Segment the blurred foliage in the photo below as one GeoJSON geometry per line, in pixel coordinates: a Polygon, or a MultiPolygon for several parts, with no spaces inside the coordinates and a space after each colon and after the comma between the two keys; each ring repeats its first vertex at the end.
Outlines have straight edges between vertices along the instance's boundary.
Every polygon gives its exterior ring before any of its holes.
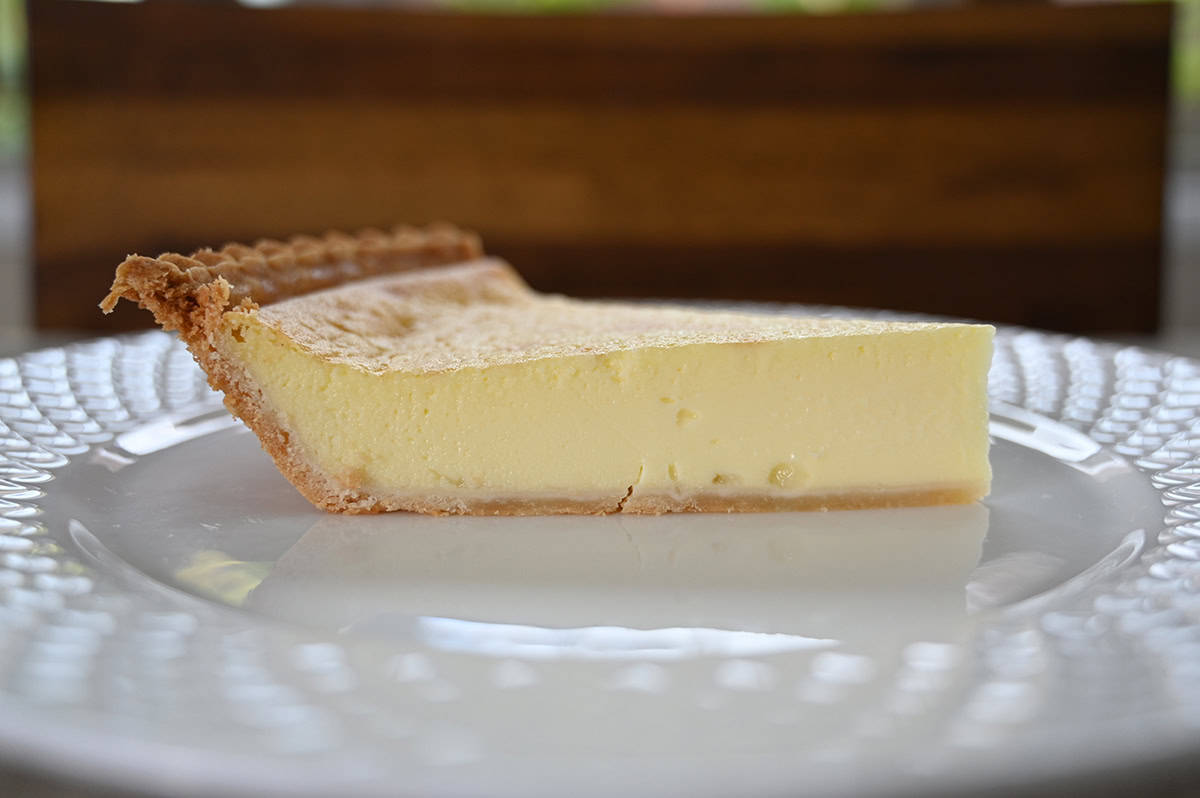
{"type": "Polygon", "coordinates": [[[584,13],[603,10],[608,11],[618,11],[627,6],[632,7],[638,4],[633,0],[441,0],[440,5],[451,10],[467,12],[517,14],[561,14],[584,13]]]}
{"type": "Polygon", "coordinates": [[[1200,0],[1180,0],[1177,11],[1175,47],[1174,82],[1176,94],[1190,104],[1200,102],[1200,0]]]}
{"type": "Polygon", "coordinates": [[[23,0],[0,0],[0,158],[14,157],[24,150],[28,121],[28,106],[24,90],[26,55],[26,30],[23,0]]]}
{"type": "Polygon", "coordinates": [[[0,0],[0,79],[6,83],[15,78],[22,70],[24,59],[24,46],[26,34],[23,0],[0,0]]]}
{"type": "Polygon", "coordinates": [[[665,12],[683,14],[691,12],[716,12],[739,9],[744,6],[750,9],[770,13],[830,13],[880,10],[913,5],[913,0],[429,0],[450,9],[467,12],[529,14],[560,13],[564,14],[600,11],[620,11],[624,9],[660,9],[665,12]]]}

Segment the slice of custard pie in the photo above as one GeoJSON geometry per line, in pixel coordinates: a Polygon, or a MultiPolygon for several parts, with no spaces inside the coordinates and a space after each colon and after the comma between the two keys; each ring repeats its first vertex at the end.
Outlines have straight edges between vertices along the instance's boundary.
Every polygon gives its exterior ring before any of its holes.
{"type": "Polygon", "coordinates": [[[317,507],[350,514],[389,511],[484,514],[728,512],[889,507],[973,502],[989,491],[986,381],[994,329],[985,325],[835,320],[573,299],[534,292],[504,261],[483,256],[477,237],[448,226],[274,241],[151,258],[131,255],[119,266],[104,311],[125,297],[151,310],[161,327],[178,332],[230,409],[255,432],[284,475],[317,507]]]}

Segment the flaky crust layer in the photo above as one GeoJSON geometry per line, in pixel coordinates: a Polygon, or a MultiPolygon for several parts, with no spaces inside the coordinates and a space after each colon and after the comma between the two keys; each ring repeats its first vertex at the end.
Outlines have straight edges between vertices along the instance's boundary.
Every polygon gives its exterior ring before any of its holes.
{"type": "Polygon", "coordinates": [[[224,311],[234,307],[252,308],[368,277],[480,258],[483,250],[477,235],[444,224],[422,229],[401,226],[390,232],[366,229],[355,235],[331,232],[322,237],[296,236],[286,242],[264,239],[252,245],[231,243],[218,250],[203,248],[188,255],[165,253],[155,258],[131,254],[118,267],[110,292],[99,305],[105,313],[111,312],[120,299],[132,300],[153,313],[157,322],[166,330],[178,330],[190,347],[199,335],[212,336],[224,311]]]}

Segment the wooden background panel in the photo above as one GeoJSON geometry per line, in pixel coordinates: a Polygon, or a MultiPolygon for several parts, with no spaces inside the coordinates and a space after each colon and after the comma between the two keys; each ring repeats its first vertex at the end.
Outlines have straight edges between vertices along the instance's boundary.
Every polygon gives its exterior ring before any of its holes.
{"type": "Polygon", "coordinates": [[[81,6],[59,0],[32,0],[35,43],[55,69],[42,77],[59,93],[98,94],[368,97],[389,99],[559,100],[569,103],[660,104],[664,99],[710,104],[904,104],[920,102],[989,104],[1001,99],[1087,100],[1146,97],[1146,67],[1161,62],[1166,11],[1123,8],[976,7],[840,16],[706,16],[592,15],[510,16],[424,15],[385,9],[288,8],[265,11],[208,3],[159,2],[139,9],[81,6]]]}
{"type": "MultiPolygon", "coordinates": [[[[130,250],[150,252],[305,231],[446,218],[481,230],[489,250],[508,257],[540,288],[590,295],[769,299],[894,307],[1074,329],[1152,329],[1157,320],[1169,6],[978,8],[836,18],[438,17],[383,11],[308,8],[273,11],[168,3],[131,7],[34,1],[31,8],[34,69],[34,158],[38,318],[44,326],[113,328],[93,310],[114,264],[130,250]]],[[[145,322],[127,311],[117,324],[145,322]]]]}
{"type": "MultiPolygon", "coordinates": [[[[183,217],[229,222],[231,203],[258,216],[284,214],[304,228],[384,221],[415,211],[419,217],[451,215],[460,222],[508,236],[709,243],[805,241],[851,247],[894,244],[1001,245],[1014,240],[1087,241],[1101,230],[1107,238],[1138,236],[1158,223],[1156,203],[1135,201],[1123,192],[1148,170],[1160,131],[1126,107],[1029,109],[1020,107],[917,114],[891,109],[865,111],[754,109],[729,118],[711,109],[663,108],[650,115],[621,108],[461,107],[430,103],[367,110],[338,100],[320,105],[275,101],[250,106],[239,100],[136,101],[111,105],[48,101],[41,107],[39,145],[54,153],[54,172],[70,174],[69,190],[91,207],[86,219],[50,216],[68,204],[44,205],[47,226],[80,225],[68,245],[92,248],[105,242],[134,206],[141,226],[168,237],[183,217]],[[110,152],[97,158],[97,141],[79,134],[79,127],[104,131],[110,152]],[[797,140],[797,130],[819,130],[822,136],[797,140]]],[[[249,217],[230,231],[239,236],[255,236],[258,219],[249,217]]]]}

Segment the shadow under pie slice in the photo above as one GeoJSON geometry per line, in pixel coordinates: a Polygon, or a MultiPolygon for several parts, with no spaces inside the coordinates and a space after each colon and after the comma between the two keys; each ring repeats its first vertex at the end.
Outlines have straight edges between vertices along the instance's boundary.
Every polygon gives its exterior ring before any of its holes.
{"type": "Polygon", "coordinates": [[[988,325],[837,320],[572,299],[533,292],[507,263],[483,256],[476,237],[449,227],[274,242],[156,258],[130,257],[120,267],[105,309],[126,297],[150,309],[164,329],[177,329],[229,408],[251,427],[285,476],[316,506],[339,512],[414,511],[439,514],[641,513],[859,508],[972,502],[989,490],[986,386],[994,330],[988,325]]]}

